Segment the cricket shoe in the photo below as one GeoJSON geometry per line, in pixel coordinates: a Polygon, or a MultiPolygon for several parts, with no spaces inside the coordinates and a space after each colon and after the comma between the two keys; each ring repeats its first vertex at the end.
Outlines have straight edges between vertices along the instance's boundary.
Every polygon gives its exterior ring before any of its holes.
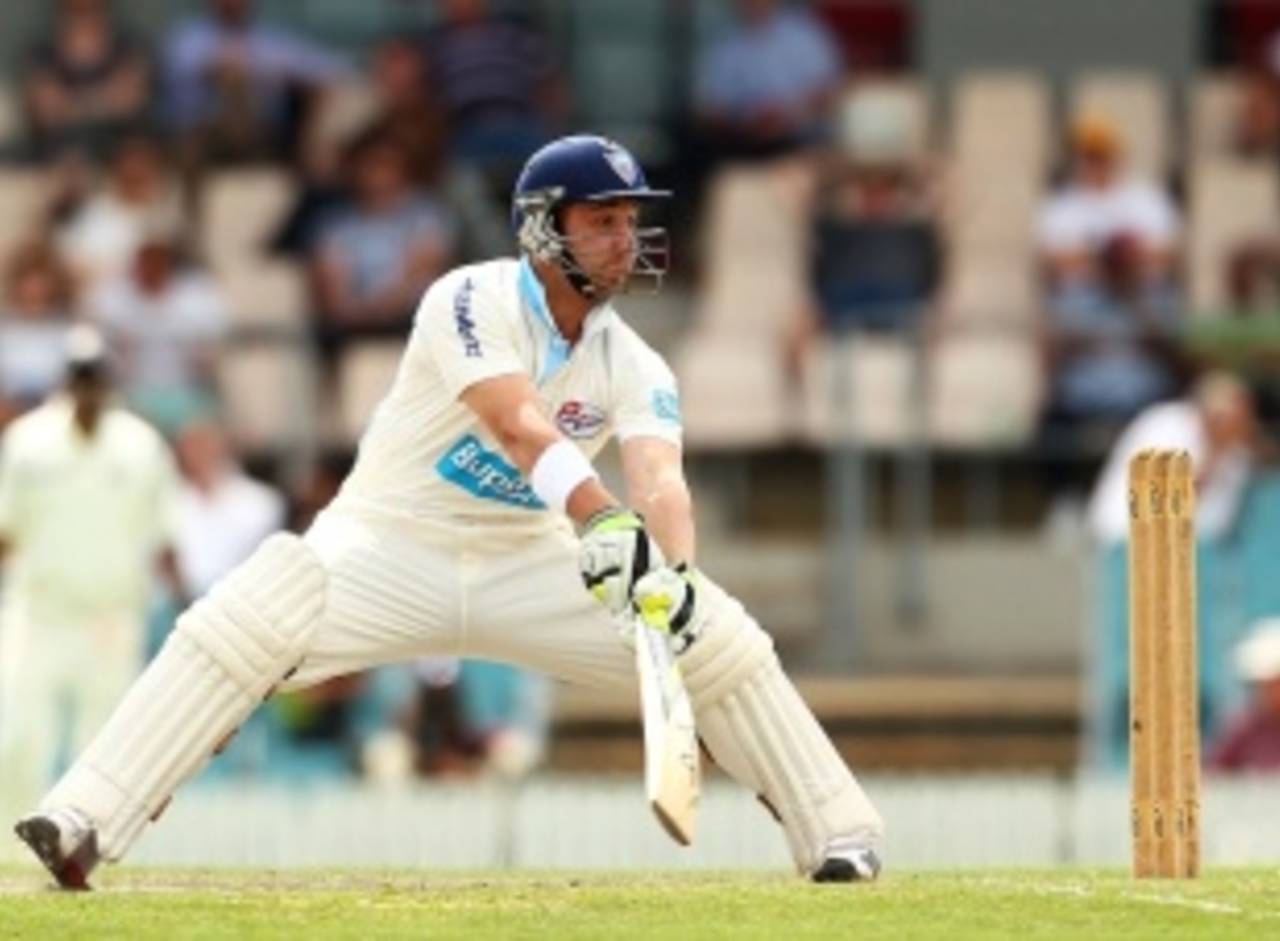
{"type": "Polygon", "coordinates": [[[811,880],[816,883],[831,882],[865,882],[874,881],[879,875],[881,868],[881,862],[876,852],[864,844],[852,841],[834,841],[826,848],[824,862],[811,874],[811,880]]]}
{"type": "Polygon", "coordinates": [[[64,890],[89,890],[88,877],[100,860],[97,843],[97,836],[90,821],[76,810],[69,807],[34,813],[16,823],[15,831],[20,839],[27,844],[64,890]]]}

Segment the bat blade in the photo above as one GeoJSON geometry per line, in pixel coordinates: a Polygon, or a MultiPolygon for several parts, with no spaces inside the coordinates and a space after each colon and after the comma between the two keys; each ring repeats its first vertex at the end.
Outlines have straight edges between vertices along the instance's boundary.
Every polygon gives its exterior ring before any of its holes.
{"type": "Polygon", "coordinates": [[[645,782],[647,799],[659,822],[673,839],[685,847],[693,842],[700,794],[700,762],[693,710],[667,636],[636,619],[636,656],[641,696],[645,751],[645,782]]]}

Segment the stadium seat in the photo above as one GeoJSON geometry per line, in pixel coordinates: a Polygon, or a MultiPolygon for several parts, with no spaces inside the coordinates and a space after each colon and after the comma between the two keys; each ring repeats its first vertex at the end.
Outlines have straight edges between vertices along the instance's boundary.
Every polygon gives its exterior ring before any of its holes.
{"type": "Polygon", "coordinates": [[[1139,71],[1099,71],[1083,73],[1072,84],[1070,95],[1070,113],[1073,118],[1083,115],[1096,115],[1113,123],[1125,141],[1128,165],[1135,171],[1162,181],[1170,169],[1171,146],[1169,102],[1167,90],[1156,75],[1139,71]]]}
{"type": "Polygon", "coordinates": [[[692,449],[748,447],[776,444],[797,433],[797,419],[790,405],[782,357],[775,343],[745,334],[734,335],[695,333],[675,353],[672,362],[679,383],[686,446],[692,449]]]}
{"type": "Polygon", "coordinates": [[[1227,157],[1233,154],[1235,137],[1242,107],[1242,84],[1240,75],[1225,72],[1200,77],[1194,80],[1189,95],[1189,147],[1192,160],[1227,157]]]}
{"type": "Polygon", "coordinates": [[[313,141],[335,151],[340,151],[344,142],[350,140],[373,120],[377,112],[378,102],[375,90],[370,82],[357,78],[347,80],[328,88],[319,101],[316,114],[308,128],[313,141]]]}
{"type": "Polygon", "coordinates": [[[947,325],[963,328],[1017,327],[1028,329],[1035,327],[1039,308],[1033,260],[1029,250],[1014,253],[1012,257],[996,252],[956,251],[948,261],[948,275],[943,298],[944,315],[947,325]]]}
{"type": "Polygon", "coordinates": [[[808,168],[796,162],[762,168],[736,168],[722,172],[714,181],[704,231],[706,270],[697,316],[701,328],[773,336],[804,299],[804,278],[807,262],[807,211],[813,178],[808,168]]]}
{"type": "Polygon", "coordinates": [[[1043,195],[1042,180],[1026,172],[994,172],[971,165],[957,165],[953,176],[950,203],[944,221],[952,250],[969,250],[1006,257],[1028,258],[1031,254],[1035,224],[1043,195]]]}
{"type": "Polygon", "coordinates": [[[0,261],[16,246],[31,239],[39,233],[39,229],[48,196],[48,179],[43,172],[36,170],[0,167],[0,261]]]}
{"type": "Polygon", "coordinates": [[[880,448],[900,446],[908,442],[915,431],[918,402],[914,398],[912,341],[896,336],[864,334],[845,342],[831,342],[816,350],[809,364],[803,384],[803,428],[807,439],[820,445],[829,445],[850,435],[863,446],[880,448]],[[848,410],[841,415],[838,411],[838,401],[843,395],[836,387],[837,369],[843,369],[850,384],[847,392],[848,410]]]}
{"type": "Polygon", "coordinates": [[[1192,311],[1197,316],[1221,311],[1228,301],[1226,266],[1231,252],[1244,240],[1261,235],[1277,233],[1276,214],[1280,204],[1280,182],[1274,162],[1266,159],[1252,161],[1225,158],[1198,160],[1191,168],[1188,206],[1191,222],[1187,249],[1192,311]]]}
{"type": "Polygon", "coordinates": [[[207,261],[219,269],[240,263],[256,261],[264,254],[268,242],[291,205],[295,194],[294,179],[284,170],[263,167],[225,170],[212,174],[205,183],[200,196],[201,210],[200,243],[207,261]]]}
{"type": "Polygon", "coordinates": [[[312,445],[315,439],[314,424],[317,418],[314,364],[307,348],[298,343],[279,342],[234,346],[224,353],[219,364],[219,389],[229,431],[238,450],[251,455],[275,455],[312,445]]]}
{"type": "Polygon", "coordinates": [[[301,266],[281,259],[227,264],[216,272],[221,285],[228,295],[234,328],[239,330],[270,329],[297,331],[304,327],[307,319],[308,297],[306,281],[301,266]]]}
{"type": "Polygon", "coordinates": [[[952,157],[959,167],[985,170],[988,174],[1008,170],[1031,173],[1036,180],[1042,180],[1051,157],[1049,90],[1044,79],[1034,73],[1017,71],[976,71],[961,78],[954,96],[950,123],[952,157]]]}
{"type": "Polygon", "coordinates": [[[345,447],[354,446],[367,426],[377,405],[387,393],[395,376],[404,347],[403,342],[396,340],[374,340],[353,344],[344,351],[338,360],[336,378],[337,427],[333,429],[338,439],[335,443],[345,447]]]}
{"type": "Polygon", "coordinates": [[[975,450],[1024,445],[1034,431],[1042,400],[1043,370],[1036,339],[1021,334],[989,332],[944,335],[930,353],[929,384],[929,434],[935,446],[975,450]]]}
{"type": "Polygon", "coordinates": [[[973,72],[962,80],[954,97],[951,125],[951,165],[948,211],[945,219],[951,250],[969,257],[1002,258],[1009,267],[1030,265],[1031,236],[1050,161],[1049,98],[1045,81],[1029,72],[973,72]]]}

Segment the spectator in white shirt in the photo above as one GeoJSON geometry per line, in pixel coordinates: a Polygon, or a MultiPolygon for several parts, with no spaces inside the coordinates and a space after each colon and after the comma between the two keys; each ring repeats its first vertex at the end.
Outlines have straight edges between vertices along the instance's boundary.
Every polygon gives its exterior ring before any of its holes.
{"type": "Polygon", "coordinates": [[[1088,513],[1090,530],[1100,546],[1106,547],[1127,540],[1129,522],[1127,471],[1129,460],[1144,448],[1185,449],[1190,453],[1195,471],[1197,491],[1197,528],[1200,538],[1213,541],[1226,535],[1234,524],[1254,462],[1257,445],[1257,423],[1253,399],[1248,387],[1228,373],[1208,373],[1197,382],[1190,397],[1150,406],[1134,419],[1113,447],[1091,497],[1088,513]]]}
{"type": "Polygon", "coordinates": [[[249,477],[239,465],[220,425],[206,418],[187,425],[178,435],[175,444],[183,480],[177,496],[176,545],[179,569],[189,589],[200,596],[208,592],[219,578],[250,555],[261,541],[284,526],[286,505],[283,496],[271,486],[249,477]]]}
{"type": "Polygon", "coordinates": [[[58,244],[77,278],[85,287],[120,274],[128,269],[144,239],[157,237],[178,238],[183,234],[186,221],[180,192],[157,143],[145,137],[133,137],[122,141],[112,158],[104,185],[84,202],[57,232],[58,244]]]}
{"type": "Polygon", "coordinates": [[[1041,266],[1047,286],[1049,352],[1053,376],[1052,408],[1062,419],[1123,419],[1175,391],[1176,379],[1170,343],[1178,324],[1178,296],[1173,275],[1181,223],[1169,195],[1151,181],[1128,175],[1124,167],[1122,142],[1113,126],[1097,118],[1084,118],[1072,127],[1070,176],[1066,184],[1050,196],[1041,213],[1038,230],[1041,266]]]}
{"type": "Polygon", "coordinates": [[[167,431],[175,431],[194,415],[206,413],[213,404],[217,359],[229,324],[224,297],[212,278],[198,269],[183,266],[176,246],[163,239],[146,240],[137,251],[129,272],[105,282],[90,294],[85,305],[91,318],[103,329],[120,362],[120,384],[133,408],[167,431]]]}

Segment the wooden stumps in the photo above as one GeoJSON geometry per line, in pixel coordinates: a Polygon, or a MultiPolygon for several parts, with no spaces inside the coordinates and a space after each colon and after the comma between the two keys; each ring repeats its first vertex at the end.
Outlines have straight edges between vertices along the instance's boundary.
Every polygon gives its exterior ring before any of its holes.
{"type": "Polygon", "coordinates": [[[1133,457],[1129,467],[1130,714],[1131,806],[1134,875],[1140,877],[1195,877],[1200,870],[1200,763],[1195,568],[1195,483],[1191,459],[1185,451],[1146,450],[1133,457]]]}

